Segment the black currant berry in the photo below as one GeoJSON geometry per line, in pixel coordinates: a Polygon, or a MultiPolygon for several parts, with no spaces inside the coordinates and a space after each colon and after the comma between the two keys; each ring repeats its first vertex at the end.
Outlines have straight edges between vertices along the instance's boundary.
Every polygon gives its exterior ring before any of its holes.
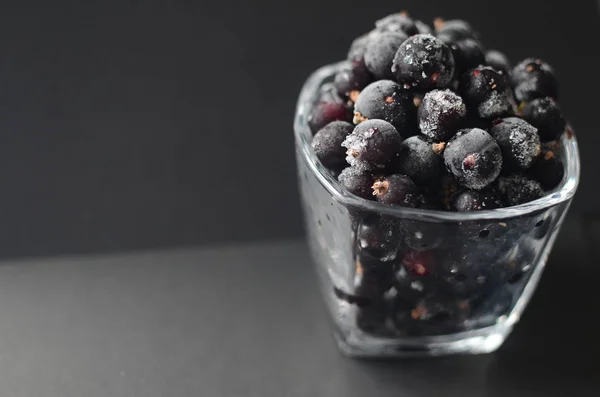
{"type": "Polygon", "coordinates": [[[392,70],[396,76],[397,81],[416,91],[426,91],[437,88],[444,88],[448,86],[452,79],[454,74],[454,60],[450,49],[440,40],[431,35],[423,34],[418,34],[409,38],[401,44],[395,56],[393,63],[392,70]]]}
{"type": "Polygon", "coordinates": [[[501,171],[503,162],[500,148],[491,136],[485,131],[477,128],[460,130],[448,143],[444,151],[444,158],[446,166],[456,178],[461,185],[467,188],[472,189],[479,190],[487,186],[497,178],[501,171]]]}

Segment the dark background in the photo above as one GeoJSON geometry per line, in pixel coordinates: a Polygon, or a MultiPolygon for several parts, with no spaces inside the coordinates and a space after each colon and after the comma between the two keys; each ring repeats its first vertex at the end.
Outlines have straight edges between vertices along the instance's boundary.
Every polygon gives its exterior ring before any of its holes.
{"type": "Polygon", "coordinates": [[[296,96],[307,75],[321,65],[342,59],[352,38],[369,30],[375,19],[404,9],[427,22],[438,16],[467,18],[480,32],[487,47],[501,49],[515,62],[530,55],[543,58],[555,67],[561,80],[561,105],[577,131],[583,158],[583,178],[572,212],[591,212],[600,198],[594,173],[600,164],[596,151],[600,141],[598,130],[599,54],[598,4],[593,0],[550,3],[544,0],[466,1],[368,1],[354,7],[347,1],[237,1],[221,2],[117,1],[87,2],[59,0],[51,2],[3,1],[0,16],[2,51],[0,66],[0,255],[5,257],[105,251],[301,236],[302,231],[293,152],[292,122],[296,96]]]}

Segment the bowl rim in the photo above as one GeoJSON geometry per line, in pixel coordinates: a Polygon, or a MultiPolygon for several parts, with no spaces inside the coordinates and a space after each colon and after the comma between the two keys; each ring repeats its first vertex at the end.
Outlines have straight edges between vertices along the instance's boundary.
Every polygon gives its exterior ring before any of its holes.
{"type": "Polygon", "coordinates": [[[294,132],[297,152],[305,162],[324,188],[331,194],[333,199],[346,206],[356,207],[364,210],[402,218],[438,221],[468,221],[484,219],[499,219],[516,217],[526,215],[555,206],[571,199],[577,190],[580,178],[580,158],[577,141],[573,134],[562,134],[561,139],[561,145],[566,154],[565,173],[561,185],[551,193],[533,201],[515,206],[496,209],[470,212],[456,212],[413,208],[387,205],[379,202],[366,200],[350,193],[333,177],[321,163],[312,149],[311,145],[312,133],[308,124],[308,114],[318,91],[326,79],[330,78],[342,67],[347,65],[347,60],[324,66],[313,72],[306,81],[302,88],[298,99],[294,121],[294,132]]]}

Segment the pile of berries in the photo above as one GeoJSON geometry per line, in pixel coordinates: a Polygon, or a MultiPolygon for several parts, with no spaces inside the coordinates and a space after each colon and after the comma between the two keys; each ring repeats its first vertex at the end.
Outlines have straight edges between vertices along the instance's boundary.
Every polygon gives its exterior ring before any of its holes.
{"type": "MultiPolygon", "coordinates": [[[[320,161],[350,194],[389,205],[424,209],[462,212],[486,210],[519,205],[539,198],[561,185],[565,167],[559,153],[562,133],[572,134],[557,103],[558,85],[553,69],[540,59],[528,58],[513,67],[501,52],[484,49],[477,34],[466,21],[435,19],[433,29],[401,12],[376,21],[375,29],[352,42],[347,62],[337,73],[332,83],[325,84],[308,118],[308,123],[314,134],[312,146],[320,161]]],[[[551,218],[518,221],[523,223],[514,228],[501,221],[487,223],[435,224],[368,214],[352,218],[357,247],[354,291],[333,290],[338,299],[355,308],[355,325],[365,332],[377,335],[393,327],[397,335],[437,335],[491,325],[511,310],[528,278],[539,248],[523,243],[523,235],[529,233],[532,241],[541,240],[551,228],[551,218]]]]}
{"type": "Polygon", "coordinates": [[[568,126],[557,104],[558,84],[553,69],[540,59],[527,58],[512,68],[504,55],[494,50],[485,51],[478,37],[469,24],[460,20],[435,20],[435,36],[423,22],[413,20],[405,13],[391,15],[378,21],[374,30],[356,39],[351,45],[347,64],[338,71],[332,84],[325,85],[309,117],[309,125],[315,134],[312,143],[318,157],[348,191],[365,199],[395,205],[441,210],[456,211],[473,211],[518,205],[539,198],[559,185],[564,175],[564,166],[558,155],[559,139],[568,126]],[[443,191],[449,187],[457,188],[454,192],[443,191]]]}

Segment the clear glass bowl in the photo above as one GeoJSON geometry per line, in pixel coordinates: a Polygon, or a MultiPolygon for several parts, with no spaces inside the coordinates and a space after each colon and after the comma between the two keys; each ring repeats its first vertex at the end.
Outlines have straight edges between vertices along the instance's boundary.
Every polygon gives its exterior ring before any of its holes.
{"type": "Polygon", "coordinates": [[[550,194],[535,201],[514,207],[466,213],[447,212],[395,207],[361,199],[345,191],[316,157],[310,146],[312,134],[307,124],[307,117],[322,85],[330,81],[342,63],[322,67],[309,77],[300,94],[294,124],[298,174],[308,241],[324,297],[331,316],[337,342],[342,351],[352,356],[421,356],[460,353],[487,353],[495,350],[502,344],[523,312],[538,283],[548,256],[578,184],[580,171],[578,147],[575,137],[563,134],[560,154],[565,164],[565,176],[560,186],[550,194]],[[379,245],[365,245],[370,225],[377,225],[379,245]]]}

